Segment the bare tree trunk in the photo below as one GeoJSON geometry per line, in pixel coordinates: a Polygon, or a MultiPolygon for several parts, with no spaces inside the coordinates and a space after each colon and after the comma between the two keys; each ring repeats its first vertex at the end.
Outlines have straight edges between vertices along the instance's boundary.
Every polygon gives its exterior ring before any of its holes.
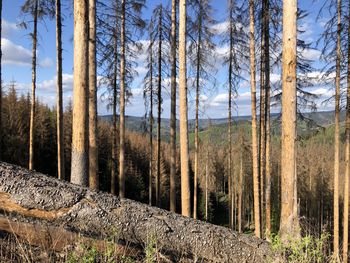
{"type": "MultiPolygon", "coordinates": [[[[1,66],[2,62],[2,11],[3,7],[2,0],[0,0],[0,152],[1,152],[2,152],[2,145],[3,141],[2,136],[2,97],[3,93],[2,88],[2,64],[1,66]]],[[[2,154],[0,153],[0,154],[0,158],[2,154]]]]}
{"type": "Polygon", "coordinates": [[[120,138],[119,149],[119,197],[124,198],[125,196],[125,74],[126,76],[125,67],[125,1],[127,0],[122,0],[121,5],[121,52],[120,75],[120,127],[119,136],[120,138]]]}
{"type": "Polygon", "coordinates": [[[161,153],[161,116],[162,106],[161,108],[162,102],[162,49],[162,7],[161,5],[159,14],[158,35],[158,90],[157,94],[158,100],[158,110],[157,115],[158,113],[157,122],[157,163],[156,184],[156,204],[159,208],[160,206],[160,179],[161,173],[160,175],[161,153]]]}
{"type": "Polygon", "coordinates": [[[186,61],[186,0],[180,0],[179,3],[179,58],[179,80],[180,102],[180,146],[181,168],[181,195],[182,215],[190,217],[191,213],[190,190],[189,165],[188,133],[188,126],[187,93],[186,61]]]}
{"type": "Polygon", "coordinates": [[[62,78],[62,42],[61,38],[62,34],[61,6],[61,0],[56,0],[56,40],[57,62],[56,60],[57,66],[57,156],[58,174],[58,178],[65,181],[65,168],[64,147],[64,134],[63,111],[63,101],[62,78]]]}
{"type": "Polygon", "coordinates": [[[29,150],[29,169],[32,170],[34,169],[34,131],[35,119],[36,97],[35,99],[36,93],[36,79],[37,57],[37,35],[38,13],[38,0],[35,0],[35,4],[33,18],[34,19],[33,24],[33,31],[32,40],[33,44],[32,49],[32,99],[31,103],[30,124],[30,129],[29,150]]]}
{"type": "MultiPolygon", "coordinates": [[[[116,194],[117,164],[117,111],[116,113],[117,105],[117,89],[118,59],[118,49],[117,32],[115,32],[114,41],[115,41],[114,46],[114,62],[113,83],[113,100],[112,121],[112,126],[113,124],[112,131],[112,157],[111,178],[111,193],[115,195],[116,194]]],[[[117,28],[117,24],[116,22],[116,26],[117,28]]]]}
{"type": "Polygon", "coordinates": [[[172,0],[171,26],[171,86],[171,105],[170,128],[170,186],[170,211],[175,212],[176,210],[176,179],[175,181],[176,173],[176,10],[177,2],[176,0],[172,0]]]}
{"type": "Polygon", "coordinates": [[[202,9],[201,2],[199,2],[199,6],[200,10],[198,19],[199,21],[198,29],[197,50],[197,54],[196,77],[196,83],[195,116],[195,161],[194,174],[194,178],[193,209],[193,218],[197,220],[197,208],[198,186],[198,176],[199,154],[199,106],[200,86],[199,88],[200,82],[200,73],[201,56],[200,54],[201,50],[202,22],[202,9]]]}
{"type": "Polygon", "coordinates": [[[89,184],[90,188],[95,189],[99,188],[98,161],[98,132],[97,121],[98,123],[97,114],[97,90],[96,67],[96,0],[89,0],[89,184]]]}
{"type": "Polygon", "coordinates": [[[340,71],[341,41],[341,0],[338,0],[337,5],[337,39],[336,72],[336,79],[335,102],[335,118],[334,151],[334,206],[333,210],[334,222],[333,244],[334,250],[334,255],[335,259],[339,259],[339,172],[340,150],[340,145],[339,130],[340,122],[339,118],[340,110],[340,71]]]}
{"type": "MultiPolygon", "coordinates": [[[[243,185],[243,153],[241,152],[240,160],[240,164],[239,181],[238,198],[238,232],[242,232],[242,203],[243,185]]],[[[243,151],[243,150],[244,149],[240,150],[243,151]]]]}
{"type": "Polygon", "coordinates": [[[153,43],[151,43],[150,54],[150,105],[149,126],[150,124],[149,131],[149,144],[150,150],[149,169],[149,205],[152,205],[152,190],[153,170],[153,43]]]}
{"type": "Polygon", "coordinates": [[[209,145],[207,145],[206,158],[205,175],[205,221],[208,221],[208,208],[209,203],[208,196],[208,184],[209,170],[208,166],[209,158],[209,145]]]}
{"type": "MultiPolygon", "coordinates": [[[[344,193],[344,200],[343,223],[343,262],[348,262],[348,242],[349,220],[349,188],[350,166],[350,44],[348,41],[348,61],[347,84],[347,93],[346,116],[346,129],[345,134],[346,132],[345,151],[345,172],[344,193]]],[[[338,42],[339,48],[338,46],[339,57],[337,56],[337,65],[339,68],[337,71],[337,80],[339,84],[336,88],[337,90],[339,87],[339,94],[340,92],[340,32],[341,28],[340,15],[338,12],[338,42]]],[[[340,9],[341,4],[338,0],[338,9],[340,9]]],[[[350,28],[348,28],[348,36],[350,36],[350,28]]],[[[337,230],[339,231],[339,226],[337,230]]],[[[339,221],[336,222],[339,224],[339,221]]],[[[339,112],[338,117],[339,119],[339,112]]],[[[350,14],[350,8],[349,11],[350,14]]]]}
{"type": "Polygon", "coordinates": [[[265,217],[266,229],[266,239],[270,241],[271,231],[271,157],[270,159],[271,146],[270,123],[270,87],[268,87],[267,94],[267,107],[266,120],[266,170],[265,168],[266,176],[266,187],[265,191],[266,195],[265,197],[266,205],[265,217]]]}
{"type": "Polygon", "coordinates": [[[228,104],[228,138],[229,142],[228,165],[228,193],[229,199],[228,197],[229,203],[229,227],[232,228],[233,226],[232,206],[231,204],[232,196],[231,198],[233,185],[232,176],[232,123],[232,88],[233,58],[233,25],[234,27],[232,19],[233,20],[231,16],[233,7],[233,1],[231,1],[230,4],[230,30],[230,40],[229,63],[229,70],[228,75],[229,79],[228,104]]]}
{"type": "Polygon", "coordinates": [[[89,32],[88,15],[88,0],[76,0],[74,3],[74,79],[73,102],[72,138],[72,152],[71,175],[71,182],[77,184],[88,186],[88,105],[88,63],[87,65],[88,57],[88,36],[89,32]]]}
{"type": "Polygon", "coordinates": [[[297,207],[296,156],[296,70],[297,59],[296,57],[297,29],[297,0],[283,0],[283,42],[282,65],[282,133],[281,180],[281,210],[280,233],[282,239],[285,240],[290,236],[296,238],[300,237],[300,233],[299,220],[297,212],[297,207]]]}
{"type": "Polygon", "coordinates": [[[257,127],[256,100],[256,73],[255,42],[255,26],[254,20],[255,16],[254,7],[254,0],[249,0],[249,5],[250,27],[250,71],[251,93],[252,129],[252,151],[253,173],[253,182],[254,204],[254,214],[255,234],[257,237],[261,237],[260,226],[260,218],[259,183],[258,160],[257,127]]]}

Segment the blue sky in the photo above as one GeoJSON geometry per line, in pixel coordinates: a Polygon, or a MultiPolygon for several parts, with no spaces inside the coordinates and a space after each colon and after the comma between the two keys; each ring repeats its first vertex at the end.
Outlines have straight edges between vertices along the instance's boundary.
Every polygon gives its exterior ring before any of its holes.
{"type": "MultiPolygon", "coordinates": [[[[31,74],[31,41],[29,35],[31,29],[25,30],[16,26],[24,19],[31,19],[27,17],[20,16],[20,7],[24,0],[4,0],[3,5],[2,39],[3,63],[3,81],[5,85],[14,80],[17,84],[17,90],[22,93],[30,92],[31,74]]],[[[56,95],[55,76],[56,78],[55,21],[45,20],[39,26],[38,68],[37,77],[37,93],[40,101],[50,106],[55,106],[56,95]]],[[[63,65],[64,97],[65,103],[72,99],[73,69],[73,30],[72,7],[66,6],[73,1],[64,1],[63,11],[64,15],[63,42],[63,65]]],[[[220,118],[227,116],[227,101],[228,97],[225,85],[226,79],[225,68],[220,68],[218,64],[217,83],[216,91],[208,92],[202,97],[202,117],[220,118]]],[[[315,42],[322,31],[322,21],[314,21],[320,6],[320,1],[300,0],[298,5],[311,13],[300,26],[306,31],[301,37],[311,42],[315,42]]],[[[142,81],[145,70],[145,53],[139,56],[137,70],[139,74],[132,85],[133,98],[125,111],[127,115],[144,116],[144,107],[142,95],[142,81]]],[[[236,100],[237,106],[234,115],[250,115],[250,96],[249,83],[242,83],[236,100]]],[[[225,12],[226,0],[217,0],[212,2],[215,18],[219,23],[213,26],[219,31],[225,27],[225,12]]],[[[332,109],[332,104],[325,106],[320,104],[322,99],[332,95],[332,90],[317,84],[312,90],[321,96],[318,102],[320,110],[332,109]]],[[[319,51],[315,50],[308,50],[304,55],[315,60],[314,66],[318,68],[322,64],[318,61],[319,51]]],[[[161,1],[148,0],[146,9],[143,13],[145,18],[149,18],[152,8],[161,1]]],[[[169,117],[170,109],[170,101],[165,92],[163,108],[163,117],[169,117]]],[[[109,114],[104,100],[100,99],[98,107],[99,114],[109,114]]],[[[189,94],[189,117],[193,119],[193,94],[189,94]]],[[[279,79],[279,71],[275,70],[271,77],[272,82],[279,79]]],[[[218,44],[217,49],[218,54],[226,51],[225,47],[218,44]]],[[[319,74],[317,69],[313,74],[319,74]]],[[[147,42],[144,36],[142,41],[147,42]]],[[[163,1],[164,5],[169,1],[163,1]]],[[[103,93],[102,89],[99,94],[103,93]]]]}

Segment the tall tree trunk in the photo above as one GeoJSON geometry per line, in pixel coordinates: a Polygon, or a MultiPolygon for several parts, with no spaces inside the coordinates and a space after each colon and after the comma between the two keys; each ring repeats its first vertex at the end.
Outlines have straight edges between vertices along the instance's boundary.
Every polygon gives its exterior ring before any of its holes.
{"type": "Polygon", "coordinates": [[[270,85],[267,90],[267,94],[266,115],[266,166],[265,170],[266,174],[266,180],[265,199],[266,205],[265,218],[266,228],[265,232],[267,241],[268,240],[270,240],[271,232],[271,160],[270,156],[271,148],[271,139],[270,130],[271,126],[270,119],[270,85]]]}
{"type": "MultiPolygon", "coordinates": [[[[115,195],[116,194],[117,172],[117,158],[118,160],[117,153],[117,111],[116,113],[117,105],[117,85],[118,63],[118,47],[117,34],[117,30],[116,30],[114,38],[115,43],[114,44],[113,57],[114,55],[114,62],[113,83],[113,100],[112,121],[112,157],[111,178],[111,193],[115,195]]],[[[117,27],[117,21],[116,23],[116,29],[117,27]]]]}
{"type": "Polygon", "coordinates": [[[201,56],[200,51],[201,53],[202,21],[202,10],[201,1],[199,1],[199,8],[200,10],[198,18],[198,24],[199,22],[198,28],[197,51],[196,58],[197,56],[196,73],[196,88],[195,111],[195,161],[194,174],[194,178],[193,209],[193,218],[197,220],[197,207],[198,185],[198,176],[199,154],[199,106],[200,86],[199,88],[200,82],[200,72],[201,56]]]}
{"type": "Polygon", "coordinates": [[[149,144],[150,150],[149,169],[149,205],[152,205],[152,190],[153,170],[153,43],[151,43],[150,52],[150,104],[149,125],[149,144]]]}
{"type": "Polygon", "coordinates": [[[97,114],[97,90],[96,67],[96,0],[89,0],[89,184],[90,188],[95,189],[99,188],[98,161],[98,132],[97,121],[98,123],[97,114]]]}
{"type": "Polygon", "coordinates": [[[333,210],[334,222],[334,230],[333,239],[334,255],[335,259],[339,259],[339,172],[340,150],[340,141],[339,130],[340,122],[339,118],[340,110],[340,71],[341,41],[341,0],[337,0],[337,34],[336,69],[336,79],[335,102],[335,117],[334,150],[334,206],[333,210]]]}
{"type": "Polygon", "coordinates": [[[208,210],[209,202],[208,197],[209,199],[208,192],[208,184],[209,170],[208,166],[209,158],[209,145],[207,145],[206,157],[205,174],[205,220],[208,221],[208,210]]]}
{"type": "Polygon", "coordinates": [[[243,186],[243,155],[242,150],[243,152],[243,148],[242,146],[240,157],[240,165],[239,180],[238,197],[238,232],[242,232],[242,204],[243,186]]]}
{"type": "Polygon", "coordinates": [[[228,138],[229,142],[228,165],[228,193],[229,199],[228,197],[229,203],[229,227],[231,228],[233,227],[232,204],[231,206],[232,194],[232,189],[233,185],[232,176],[232,125],[232,88],[233,58],[233,23],[232,13],[233,11],[233,0],[231,0],[229,8],[230,8],[230,23],[229,27],[230,33],[230,39],[229,62],[229,69],[228,75],[229,79],[228,102],[228,138]]]}
{"type": "Polygon", "coordinates": [[[88,63],[87,65],[88,57],[88,36],[89,32],[88,15],[88,0],[76,0],[74,3],[74,79],[73,102],[72,138],[72,152],[71,175],[71,182],[77,184],[88,186],[88,105],[88,63]]]}
{"type": "Polygon", "coordinates": [[[63,101],[62,78],[62,42],[61,38],[62,34],[61,6],[61,0],[56,0],[56,43],[57,59],[56,64],[57,62],[57,152],[58,178],[65,181],[65,168],[64,147],[64,134],[63,111],[63,101]]]}
{"type": "Polygon", "coordinates": [[[34,169],[34,133],[35,117],[36,97],[35,99],[36,93],[36,80],[37,58],[37,35],[38,13],[38,0],[35,0],[34,12],[33,16],[33,27],[32,44],[33,42],[32,51],[32,99],[31,103],[30,124],[30,129],[29,150],[29,169],[32,170],[34,169]]]}
{"type": "Polygon", "coordinates": [[[126,75],[125,66],[125,1],[127,0],[122,0],[121,5],[121,47],[120,82],[120,126],[119,135],[120,139],[119,148],[120,152],[119,153],[119,197],[124,198],[125,196],[125,79],[126,75]]]}
{"type": "Polygon", "coordinates": [[[281,174],[281,203],[280,234],[283,240],[287,240],[289,235],[296,238],[300,237],[300,233],[299,220],[297,210],[297,199],[296,150],[296,71],[297,59],[296,55],[297,49],[297,0],[283,0],[283,33],[282,74],[282,139],[281,174]]]}
{"type": "MultiPolygon", "coordinates": [[[[346,124],[345,161],[346,165],[345,170],[344,195],[344,200],[343,223],[343,262],[348,262],[348,246],[349,216],[349,188],[350,166],[350,42],[348,42],[348,59],[347,82],[347,93],[346,116],[346,124]]],[[[339,68],[337,71],[337,77],[340,83],[340,46],[338,50],[339,56],[337,62],[339,68]]],[[[340,22],[340,15],[338,12],[338,44],[340,45],[340,33],[341,27],[340,22]]],[[[341,4],[339,0],[338,1],[338,9],[340,9],[341,4]]],[[[348,29],[348,36],[350,36],[350,26],[348,29]]],[[[350,13],[350,5],[349,7],[349,15],[350,13]]],[[[337,230],[339,231],[339,226],[337,230]]],[[[336,222],[339,223],[339,221],[336,222]]]]}
{"type": "Polygon", "coordinates": [[[179,19],[180,17],[179,26],[179,80],[180,102],[180,146],[181,168],[181,203],[182,215],[190,217],[191,213],[190,190],[189,165],[188,133],[188,126],[187,93],[186,61],[186,0],[179,0],[179,19]]]}
{"type": "Polygon", "coordinates": [[[176,179],[175,181],[176,173],[176,45],[176,10],[177,2],[176,0],[172,0],[171,23],[171,83],[171,103],[170,126],[170,211],[175,212],[176,210],[176,179]]]}
{"type": "Polygon", "coordinates": [[[252,151],[253,173],[253,183],[254,205],[254,214],[255,234],[257,237],[261,237],[260,226],[260,218],[259,183],[258,159],[257,126],[257,121],[256,98],[256,68],[255,45],[255,25],[254,20],[255,16],[254,5],[254,0],[249,0],[249,5],[250,27],[250,71],[251,93],[251,97],[252,131],[252,151]]]}
{"type": "Polygon", "coordinates": [[[2,24],[2,0],[0,0],[0,158],[2,157],[3,147],[3,143],[2,120],[2,107],[3,109],[2,102],[2,63],[2,24]]]}
{"type": "Polygon", "coordinates": [[[158,113],[157,122],[157,163],[156,184],[156,204],[159,208],[160,206],[160,179],[161,173],[160,175],[161,155],[161,125],[162,95],[161,93],[162,89],[162,7],[161,5],[159,14],[158,35],[158,89],[157,94],[158,104],[158,110],[157,115],[158,113]]]}

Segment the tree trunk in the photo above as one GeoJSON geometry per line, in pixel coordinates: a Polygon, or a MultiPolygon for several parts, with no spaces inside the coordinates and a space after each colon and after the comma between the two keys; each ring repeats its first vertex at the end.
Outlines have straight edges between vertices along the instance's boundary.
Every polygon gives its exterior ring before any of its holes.
{"type": "Polygon", "coordinates": [[[38,13],[38,0],[35,0],[34,12],[33,16],[33,27],[32,44],[33,42],[32,51],[32,99],[31,103],[30,124],[30,129],[29,150],[29,169],[32,170],[34,169],[34,133],[35,117],[36,97],[35,99],[36,93],[36,80],[37,58],[37,35],[38,13]]]}
{"type": "Polygon", "coordinates": [[[158,113],[157,122],[157,163],[156,184],[156,204],[159,208],[161,204],[160,199],[160,182],[161,170],[160,172],[161,166],[160,168],[161,162],[161,114],[162,106],[161,108],[162,102],[162,48],[162,7],[161,5],[159,14],[158,35],[158,89],[157,93],[158,101],[158,110],[157,115],[158,113]]]}
{"type": "Polygon", "coordinates": [[[259,183],[258,160],[257,127],[256,101],[256,73],[255,42],[255,26],[254,20],[255,16],[254,7],[254,0],[249,0],[249,5],[250,27],[250,71],[251,93],[252,129],[252,151],[253,173],[253,182],[254,204],[254,214],[255,234],[257,237],[261,237],[260,226],[260,218],[259,183]]]}
{"type": "Polygon", "coordinates": [[[340,151],[340,147],[339,128],[340,122],[339,118],[340,110],[340,71],[341,41],[341,6],[341,0],[338,0],[337,7],[337,38],[336,71],[336,75],[335,106],[335,123],[334,146],[334,207],[333,211],[334,215],[334,228],[333,239],[334,255],[335,259],[339,259],[339,171],[340,151]]]}
{"type": "Polygon", "coordinates": [[[3,102],[2,95],[3,97],[2,84],[3,86],[2,79],[2,39],[2,0],[0,0],[0,158],[2,157],[3,147],[3,139],[2,122],[3,102]]]}
{"type": "MultiPolygon", "coordinates": [[[[348,61],[347,84],[347,92],[346,115],[346,129],[345,134],[346,132],[345,151],[345,171],[344,194],[344,200],[343,223],[343,262],[348,262],[348,246],[349,216],[349,188],[350,166],[350,44],[348,41],[348,61]]],[[[337,65],[339,68],[337,71],[337,78],[338,84],[337,88],[340,95],[340,32],[341,28],[340,15],[338,12],[338,44],[337,65]]],[[[338,2],[338,10],[341,6],[340,0],[338,2]]],[[[350,26],[348,29],[348,36],[350,36],[350,26]]],[[[339,217],[337,222],[334,222],[339,224],[339,217]]],[[[339,205],[338,202],[339,202],[337,197],[337,205],[339,205]]],[[[338,122],[339,120],[339,111],[338,113],[338,122]]],[[[339,225],[337,230],[339,231],[339,225]]],[[[350,14],[350,8],[349,11],[350,14]]]]}
{"type": "Polygon", "coordinates": [[[282,239],[286,241],[290,235],[294,238],[300,237],[300,233],[299,220],[297,210],[297,200],[296,149],[296,67],[297,61],[296,57],[297,29],[297,0],[283,0],[283,42],[282,65],[282,133],[281,179],[281,209],[280,234],[282,239]]]}
{"type": "MultiPolygon", "coordinates": [[[[240,164],[239,181],[238,198],[238,232],[242,232],[242,204],[243,186],[243,153],[241,152],[240,164]]],[[[243,151],[243,146],[242,149],[241,151],[243,151]]]]}
{"type": "Polygon", "coordinates": [[[170,211],[175,212],[176,210],[176,150],[176,23],[176,10],[177,2],[176,0],[172,0],[171,26],[171,86],[171,104],[170,127],[170,185],[170,211]]]}
{"type": "Polygon", "coordinates": [[[205,174],[205,221],[209,222],[208,221],[208,211],[209,207],[208,184],[209,170],[208,166],[209,158],[209,145],[207,145],[206,157],[205,174]]]}
{"type": "MultiPolygon", "coordinates": [[[[114,41],[115,41],[114,46],[114,52],[113,56],[114,56],[113,89],[113,100],[112,121],[112,157],[111,178],[111,193],[115,195],[117,194],[116,190],[117,188],[116,184],[117,182],[117,158],[118,160],[117,153],[117,111],[116,113],[117,105],[117,89],[118,59],[118,49],[117,32],[115,32],[114,41]]],[[[116,22],[116,26],[117,28],[117,24],[116,22]]]]}
{"type": "Polygon", "coordinates": [[[151,43],[150,52],[150,111],[149,122],[150,127],[149,128],[150,130],[149,137],[150,156],[149,163],[149,205],[152,205],[152,190],[153,170],[153,43],[151,43]]]}
{"type": "Polygon", "coordinates": [[[180,17],[179,26],[179,80],[180,102],[180,147],[181,169],[181,195],[182,215],[190,217],[191,213],[190,192],[189,163],[188,135],[188,126],[187,93],[186,60],[186,4],[186,0],[179,0],[179,19],[180,17]]]}
{"type": "Polygon", "coordinates": [[[199,88],[200,82],[200,73],[201,55],[200,53],[201,51],[202,22],[202,13],[201,0],[199,3],[199,7],[200,11],[198,17],[198,31],[197,48],[197,52],[196,57],[197,55],[196,74],[196,88],[195,111],[195,157],[194,178],[193,209],[193,218],[197,220],[197,208],[198,186],[198,179],[199,151],[199,106],[200,86],[199,88]]]}
{"type": "Polygon", "coordinates": [[[88,0],[78,0],[74,2],[74,78],[73,101],[72,139],[72,152],[71,175],[71,182],[77,184],[88,186],[88,105],[88,63],[87,65],[88,57],[88,35],[89,31],[88,18],[88,0]]]}
{"type": "MultiPolygon", "coordinates": [[[[36,237],[42,239],[43,244],[49,245],[51,239],[46,237],[57,237],[51,242],[57,244],[65,242],[70,233],[78,233],[81,238],[96,238],[94,239],[116,237],[117,241],[122,241],[143,247],[148,243],[147,241],[151,235],[155,235],[158,247],[168,254],[174,256],[174,262],[178,262],[181,256],[203,262],[263,262],[268,258],[275,258],[267,242],[251,236],[234,232],[224,227],[213,225],[179,215],[174,213],[126,199],[120,199],[110,194],[94,191],[87,188],[75,185],[4,163],[0,163],[0,222],[0,229],[13,233],[18,233],[25,229],[34,229],[26,226],[34,226],[37,230],[36,237]],[[8,227],[13,224],[21,227],[8,227]],[[41,231],[46,231],[47,235],[43,235],[41,231]],[[114,236],[117,229],[118,235],[114,236]]],[[[71,240],[71,245],[74,245],[74,240],[71,240]]]]}
{"type": "Polygon", "coordinates": [[[57,62],[57,155],[58,175],[58,179],[65,180],[65,168],[64,147],[64,134],[63,111],[63,101],[62,78],[62,42],[61,38],[62,34],[61,6],[61,0],[56,0],[56,43],[57,59],[56,64],[57,62]]]}
{"type": "Polygon", "coordinates": [[[125,79],[126,75],[125,66],[125,12],[125,1],[127,0],[122,0],[121,5],[121,51],[120,74],[120,125],[119,136],[120,138],[119,149],[119,195],[121,198],[125,197],[125,79]]]}
{"type": "Polygon", "coordinates": [[[89,184],[90,188],[95,189],[99,189],[98,161],[98,143],[97,110],[97,90],[96,67],[96,0],[89,0],[89,184]]]}

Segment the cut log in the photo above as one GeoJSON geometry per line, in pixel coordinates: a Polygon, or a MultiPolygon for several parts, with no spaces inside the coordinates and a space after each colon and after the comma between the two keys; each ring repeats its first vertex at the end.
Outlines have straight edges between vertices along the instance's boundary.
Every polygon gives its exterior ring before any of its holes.
{"type": "MultiPolygon", "coordinates": [[[[32,171],[27,170],[10,164],[0,162],[0,230],[10,232],[19,236],[24,235],[22,230],[19,226],[23,223],[32,233],[36,229],[44,229],[52,234],[52,236],[62,235],[68,240],[73,240],[74,233],[86,238],[97,238],[115,236],[121,241],[129,243],[143,247],[152,236],[156,240],[157,246],[170,255],[180,255],[201,262],[264,262],[273,258],[273,254],[268,243],[252,236],[237,233],[227,228],[214,225],[182,216],[174,213],[126,199],[120,199],[108,193],[98,192],[32,171]],[[57,229],[62,230],[57,234],[57,229]]],[[[45,235],[38,234],[34,238],[36,243],[40,243],[40,239],[44,239],[45,235]]],[[[58,247],[64,246],[61,242],[56,242],[58,247]]]]}

